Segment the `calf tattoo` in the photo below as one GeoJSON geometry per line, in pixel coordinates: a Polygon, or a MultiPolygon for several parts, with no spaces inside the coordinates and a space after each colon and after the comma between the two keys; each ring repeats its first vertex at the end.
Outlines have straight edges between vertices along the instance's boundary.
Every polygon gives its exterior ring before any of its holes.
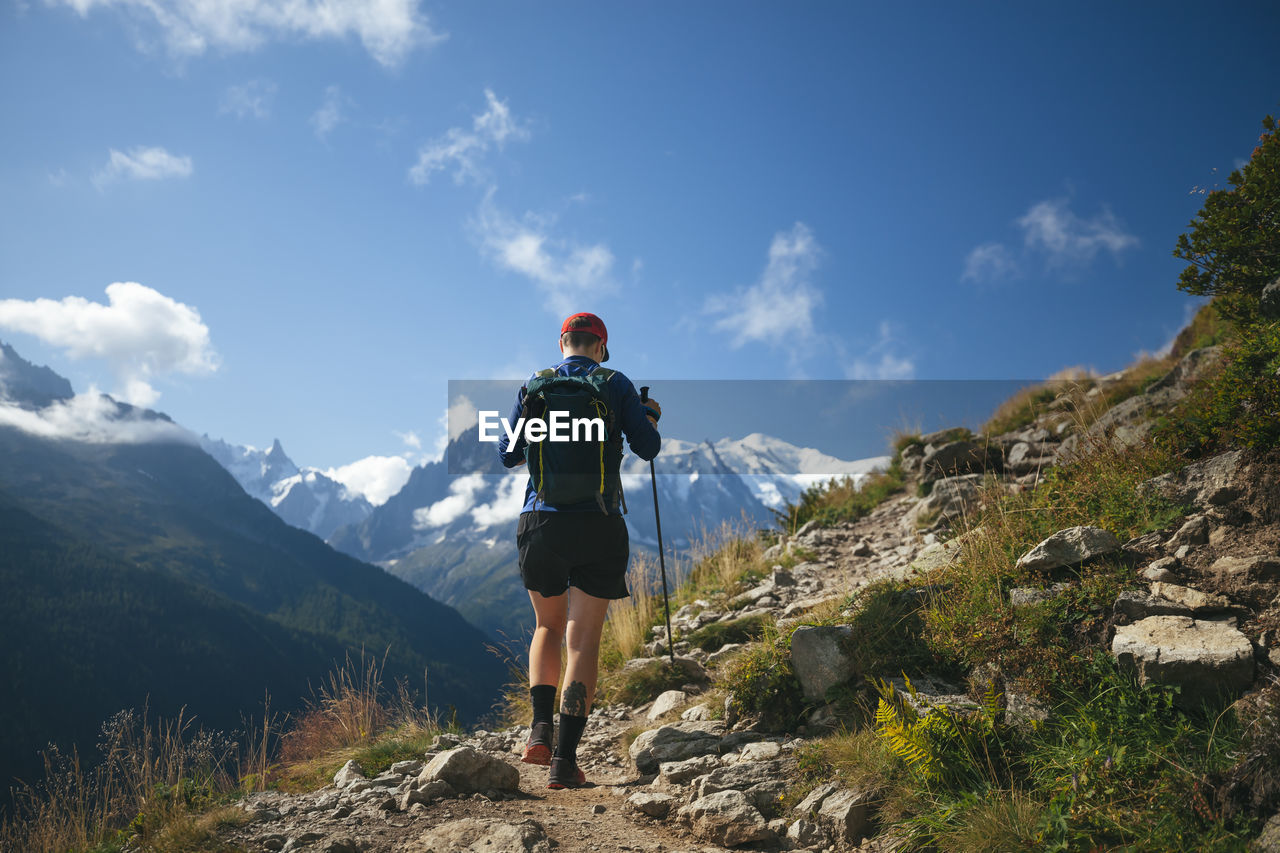
{"type": "Polygon", "coordinates": [[[581,681],[574,681],[565,687],[563,691],[560,712],[564,714],[575,716],[587,716],[586,687],[581,681]]]}

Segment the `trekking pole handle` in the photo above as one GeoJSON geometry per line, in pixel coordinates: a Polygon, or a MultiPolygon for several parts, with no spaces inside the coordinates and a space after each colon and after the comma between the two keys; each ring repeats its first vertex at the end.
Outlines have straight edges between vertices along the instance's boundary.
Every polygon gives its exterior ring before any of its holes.
{"type": "Polygon", "coordinates": [[[648,402],[648,396],[649,386],[641,386],[640,391],[640,399],[642,403],[648,402]]]}

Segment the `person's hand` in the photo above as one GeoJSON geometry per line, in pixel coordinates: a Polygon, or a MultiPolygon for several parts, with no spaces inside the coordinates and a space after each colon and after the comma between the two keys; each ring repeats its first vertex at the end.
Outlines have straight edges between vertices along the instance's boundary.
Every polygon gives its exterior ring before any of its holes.
{"type": "MultiPolygon", "coordinates": [[[[661,413],[661,406],[651,397],[641,403],[642,405],[656,412],[660,417],[661,413]]],[[[658,419],[651,414],[646,413],[646,416],[652,424],[656,425],[658,419]]]]}

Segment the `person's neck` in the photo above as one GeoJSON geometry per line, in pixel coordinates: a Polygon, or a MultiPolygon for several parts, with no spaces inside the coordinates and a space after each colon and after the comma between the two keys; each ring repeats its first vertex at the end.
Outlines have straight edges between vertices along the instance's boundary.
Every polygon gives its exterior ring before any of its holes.
{"type": "Polygon", "coordinates": [[[596,361],[591,355],[585,352],[578,352],[566,349],[563,353],[563,358],[578,357],[586,358],[593,361],[596,361]]]}

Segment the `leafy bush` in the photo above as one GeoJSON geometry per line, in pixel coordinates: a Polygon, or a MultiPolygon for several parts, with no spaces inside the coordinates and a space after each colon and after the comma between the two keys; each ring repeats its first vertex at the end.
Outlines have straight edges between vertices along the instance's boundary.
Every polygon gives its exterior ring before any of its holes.
{"type": "Polygon", "coordinates": [[[1174,707],[1175,688],[1141,687],[1104,652],[1099,651],[1089,665],[1089,689],[1070,695],[1034,736],[1026,757],[1032,782],[1050,798],[1044,826],[1044,849],[1057,850],[1129,848],[1143,850],[1240,850],[1256,823],[1245,815],[1227,817],[1208,803],[1199,784],[1210,774],[1231,767],[1240,742],[1239,726],[1232,714],[1220,706],[1192,716],[1174,707]]]}
{"type": "Polygon", "coordinates": [[[1198,295],[1213,295],[1222,315],[1247,325],[1260,319],[1259,297],[1264,287],[1280,275],[1280,137],[1275,119],[1268,115],[1262,122],[1264,131],[1248,163],[1228,176],[1231,190],[1217,190],[1208,194],[1188,233],[1179,236],[1173,255],[1191,264],[1180,275],[1179,289],[1198,295]]]}
{"type": "Polygon", "coordinates": [[[1155,438],[1173,453],[1193,458],[1235,447],[1245,446],[1267,449],[1280,445],[1280,322],[1251,325],[1224,345],[1223,359],[1218,370],[1204,381],[1197,383],[1171,416],[1163,420],[1154,433],[1155,438]]]}

